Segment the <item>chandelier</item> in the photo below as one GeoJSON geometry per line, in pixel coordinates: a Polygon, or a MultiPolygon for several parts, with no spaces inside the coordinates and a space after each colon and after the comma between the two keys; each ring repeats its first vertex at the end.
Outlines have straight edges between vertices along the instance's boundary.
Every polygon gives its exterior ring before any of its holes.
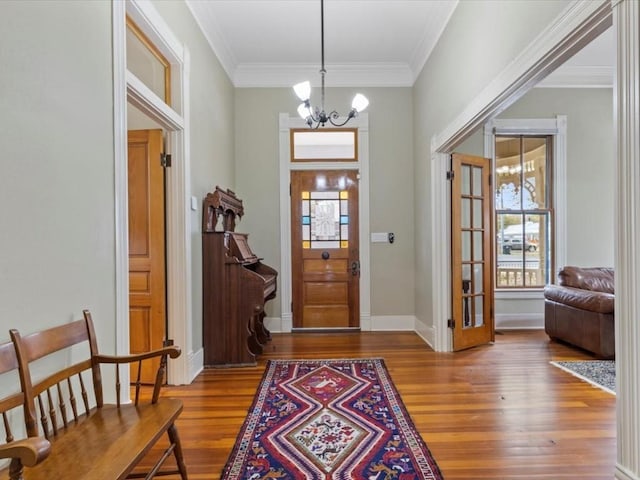
{"type": "Polygon", "coordinates": [[[310,128],[316,128],[323,126],[328,122],[335,126],[339,127],[344,125],[350,120],[355,117],[368,106],[369,102],[365,96],[359,93],[356,94],[352,102],[352,107],[348,114],[346,119],[341,123],[337,122],[340,116],[336,109],[327,114],[324,107],[325,97],[325,76],[326,72],[324,58],[324,0],[321,0],[321,68],[319,72],[321,76],[321,103],[320,107],[312,107],[310,102],[311,86],[309,81],[302,82],[297,84],[293,87],[295,93],[302,102],[297,109],[298,113],[305,121],[310,128]]]}

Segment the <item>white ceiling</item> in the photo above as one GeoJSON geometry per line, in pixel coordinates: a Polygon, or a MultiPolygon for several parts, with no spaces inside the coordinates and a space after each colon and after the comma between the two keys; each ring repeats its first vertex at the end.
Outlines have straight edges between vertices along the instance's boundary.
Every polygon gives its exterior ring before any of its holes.
{"type": "MultiPolygon", "coordinates": [[[[325,57],[327,86],[412,86],[457,5],[459,0],[325,0],[325,57]]],[[[320,0],[185,0],[234,85],[238,87],[275,87],[288,86],[303,80],[310,80],[316,87],[320,80],[320,0]]],[[[547,80],[547,86],[565,86],[579,82],[601,83],[612,80],[613,36],[608,31],[567,63],[568,74],[561,74],[562,70],[547,80]]]]}

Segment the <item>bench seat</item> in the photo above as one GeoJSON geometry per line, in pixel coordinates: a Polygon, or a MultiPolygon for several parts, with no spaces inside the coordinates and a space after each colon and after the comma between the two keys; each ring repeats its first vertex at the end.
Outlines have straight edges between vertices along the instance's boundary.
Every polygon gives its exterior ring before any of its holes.
{"type": "Polygon", "coordinates": [[[114,405],[105,405],[99,409],[94,409],[89,416],[80,417],[77,423],[73,422],[68,429],[61,428],[52,442],[51,451],[47,460],[34,467],[27,469],[26,480],[50,480],[58,477],[58,472],[64,472],[66,478],[77,480],[119,480],[127,478],[137,463],[143,458],[150,448],[178,417],[182,410],[182,402],[176,399],[168,398],[159,403],[136,406],[129,404],[118,407],[114,405]],[[79,452],[71,459],[70,452],[79,452]]]}

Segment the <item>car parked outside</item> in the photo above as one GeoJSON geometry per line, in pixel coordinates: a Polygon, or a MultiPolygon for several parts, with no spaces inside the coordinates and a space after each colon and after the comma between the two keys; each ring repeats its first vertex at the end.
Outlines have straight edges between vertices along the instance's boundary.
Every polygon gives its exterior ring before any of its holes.
{"type": "MultiPolygon", "coordinates": [[[[523,236],[514,236],[512,237],[504,239],[503,244],[508,245],[511,250],[523,250],[523,236]]],[[[538,240],[530,238],[525,238],[524,247],[527,251],[532,252],[537,251],[538,247],[538,240]]]]}

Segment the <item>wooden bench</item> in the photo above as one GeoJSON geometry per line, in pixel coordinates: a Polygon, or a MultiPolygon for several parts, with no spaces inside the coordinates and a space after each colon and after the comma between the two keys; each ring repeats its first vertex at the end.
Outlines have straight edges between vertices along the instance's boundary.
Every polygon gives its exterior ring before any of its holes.
{"type": "Polygon", "coordinates": [[[10,330],[12,342],[0,345],[0,374],[6,383],[5,375],[18,376],[21,388],[0,400],[6,444],[0,445],[0,459],[10,459],[9,476],[10,480],[49,480],[64,479],[111,480],[131,478],[152,478],[157,475],[179,475],[182,480],[188,479],[175,422],[182,411],[182,402],[176,399],[161,397],[160,393],[165,376],[167,358],[177,358],[181,350],[172,346],[148,353],[124,356],[99,355],[91,314],[84,310],[84,319],[23,336],[16,330],[10,330]],[[120,403],[121,386],[120,371],[133,363],[139,373],[145,362],[160,359],[154,384],[147,386],[140,383],[139,374],[132,390],[132,403],[120,403]],[[115,404],[105,404],[101,366],[112,364],[114,371],[113,398],[118,399],[115,404]],[[149,471],[141,472],[135,467],[152,450],[158,457],[149,471]],[[16,440],[14,435],[16,414],[24,416],[25,438],[16,440]],[[176,465],[162,466],[172,454],[176,465]],[[68,365],[52,373],[49,365],[68,365]],[[168,445],[157,441],[167,433],[168,445]]]}

